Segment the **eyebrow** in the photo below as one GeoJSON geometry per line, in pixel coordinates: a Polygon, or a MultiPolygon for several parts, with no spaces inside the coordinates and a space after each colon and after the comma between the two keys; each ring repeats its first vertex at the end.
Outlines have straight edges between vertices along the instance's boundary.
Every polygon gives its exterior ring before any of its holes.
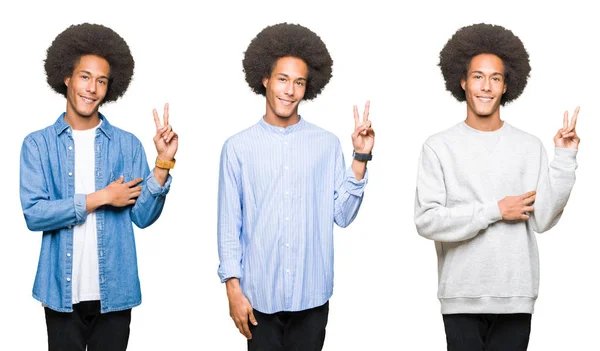
{"type": "MultiPolygon", "coordinates": [[[[477,74],[485,75],[484,72],[476,70],[477,71],[473,71],[469,74],[479,73],[477,74]]],[[[496,75],[500,75],[500,76],[504,77],[503,73],[495,72],[491,74],[492,76],[496,75]]]]}
{"type": "MultiPolygon", "coordinates": [[[[92,76],[94,75],[90,72],[86,70],[82,70],[78,71],[81,73],[85,73],[92,76]]],[[[101,76],[97,77],[99,78],[103,78],[109,80],[109,77],[103,75],[101,76]]]]}
{"type": "MultiPolygon", "coordinates": [[[[290,78],[291,77],[287,74],[283,73],[276,73],[276,75],[280,75],[286,77],[286,78],[290,78]]],[[[306,81],[307,79],[304,77],[299,77],[295,80],[302,80],[306,81]]]]}

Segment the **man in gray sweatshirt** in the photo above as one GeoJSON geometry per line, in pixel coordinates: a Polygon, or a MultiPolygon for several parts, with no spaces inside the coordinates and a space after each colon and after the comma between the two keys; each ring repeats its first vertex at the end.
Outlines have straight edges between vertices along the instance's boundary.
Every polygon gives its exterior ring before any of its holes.
{"type": "Polygon", "coordinates": [[[466,120],[427,139],[420,155],[415,203],[415,224],[420,235],[435,241],[438,260],[438,292],[445,328],[448,350],[495,350],[518,351],[527,349],[532,315],[539,285],[539,260],[535,234],[547,231],[557,223],[566,204],[575,181],[576,157],[579,141],[575,128],[579,108],[575,109],[572,118],[565,112],[562,126],[554,137],[555,147],[553,160],[549,166],[546,151],[539,139],[516,128],[500,119],[500,106],[518,98],[525,88],[530,71],[529,56],[520,39],[504,27],[485,24],[476,24],[459,29],[440,52],[440,66],[448,89],[458,101],[466,101],[467,113],[466,120]]]}

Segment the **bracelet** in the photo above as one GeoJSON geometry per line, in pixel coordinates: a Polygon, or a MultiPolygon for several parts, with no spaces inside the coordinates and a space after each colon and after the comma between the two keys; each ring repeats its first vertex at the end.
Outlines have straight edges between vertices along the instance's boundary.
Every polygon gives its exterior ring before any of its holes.
{"type": "Polygon", "coordinates": [[[155,164],[156,166],[157,167],[163,169],[173,169],[175,165],[176,160],[174,158],[172,161],[168,161],[160,160],[157,156],[155,164]]]}
{"type": "Polygon", "coordinates": [[[363,153],[358,153],[354,151],[353,152],[353,157],[355,160],[362,161],[370,161],[372,158],[372,154],[370,153],[367,154],[363,153]]]}

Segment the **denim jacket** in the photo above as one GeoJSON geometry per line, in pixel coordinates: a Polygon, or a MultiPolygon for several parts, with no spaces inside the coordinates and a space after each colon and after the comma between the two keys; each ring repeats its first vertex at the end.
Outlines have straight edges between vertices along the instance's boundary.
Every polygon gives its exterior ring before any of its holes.
{"type": "MultiPolygon", "coordinates": [[[[73,237],[73,227],[86,221],[86,194],[75,194],[74,153],[74,142],[70,126],[65,122],[63,113],[53,125],[32,133],[25,138],[22,146],[20,164],[20,198],[27,227],[33,231],[43,231],[40,256],[33,288],[33,297],[53,310],[64,312],[72,312],[72,288],[71,284],[73,237]]],[[[128,309],[141,304],[141,295],[132,222],[140,228],[148,227],[160,216],[171,181],[170,175],[164,186],[160,186],[149,169],[142,144],[134,135],[112,126],[101,113],[102,124],[96,129],[95,146],[95,189],[100,190],[123,175],[125,182],[141,177],[143,189],[135,204],[124,207],[102,206],[96,209],[97,242],[98,248],[101,313],[128,309]]]]}

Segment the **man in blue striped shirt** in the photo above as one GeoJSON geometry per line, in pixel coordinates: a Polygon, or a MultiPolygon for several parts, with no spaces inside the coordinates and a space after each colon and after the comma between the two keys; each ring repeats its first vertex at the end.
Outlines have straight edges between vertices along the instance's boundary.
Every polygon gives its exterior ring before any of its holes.
{"type": "Polygon", "coordinates": [[[346,228],[358,214],[367,180],[366,162],[370,159],[374,141],[374,133],[368,118],[369,102],[365,106],[362,122],[354,105],[355,129],[352,138],[355,153],[352,166],[346,170],[340,142],[336,136],[306,121],[297,114],[300,101],[314,99],[330,80],[333,62],[324,43],[315,33],[299,25],[283,23],[264,28],[250,43],[243,62],[246,79],[253,91],[266,97],[266,113],[255,125],[229,138],[222,148],[219,179],[218,223],[219,277],[226,284],[231,316],[240,332],[248,338],[248,350],[322,350],[328,314],[328,301],[333,291],[333,223],[346,228]]]}

